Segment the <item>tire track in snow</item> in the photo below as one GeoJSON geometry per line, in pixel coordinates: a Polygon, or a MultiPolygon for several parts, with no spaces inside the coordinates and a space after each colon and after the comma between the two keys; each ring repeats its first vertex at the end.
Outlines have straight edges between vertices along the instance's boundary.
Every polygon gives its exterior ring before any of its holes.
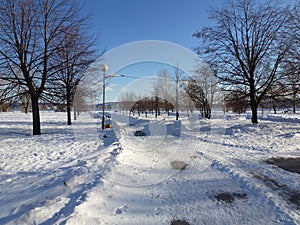
{"type": "MultiPolygon", "coordinates": [[[[280,196],[262,182],[257,179],[253,176],[253,167],[251,170],[246,167],[244,161],[239,160],[241,165],[245,165],[241,167],[229,162],[234,158],[229,158],[224,154],[221,156],[219,151],[215,152],[214,154],[208,151],[197,152],[199,155],[207,159],[212,161],[211,166],[216,169],[223,173],[228,175],[241,186],[244,190],[248,192],[253,193],[258,196],[262,199],[266,199],[269,205],[273,207],[277,210],[278,214],[276,213],[279,223],[290,224],[300,224],[300,216],[298,211],[289,207],[287,203],[281,204],[286,202],[280,196]]],[[[205,144],[212,146],[211,149],[224,148],[239,148],[253,150],[251,146],[243,146],[225,143],[218,140],[210,140],[203,137],[193,137],[205,144]]],[[[255,148],[258,152],[258,153],[266,151],[265,147],[264,149],[256,146],[255,148]]],[[[262,166],[255,165],[257,170],[261,170],[262,166]]],[[[188,136],[192,137],[194,136],[187,133],[188,136]]]]}
{"type": "MultiPolygon", "coordinates": [[[[300,221],[299,220],[299,214],[295,211],[291,211],[290,207],[286,207],[286,205],[282,204],[281,205],[282,201],[278,195],[274,193],[274,191],[253,177],[250,177],[251,171],[247,171],[237,167],[237,166],[229,163],[230,160],[228,158],[225,162],[223,155],[222,159],[210,153],[206,152],[198,152],[199,155],[207,159],[212,161],[211,167],[216,169],[229,176],[240,185],[242,189],[248,193],[252,193],[256,196],[259,196],[260,199],[266,199],[268,203],[271,207],[276,209],[277,213],[276,214],[278,223],[289,224],[293,224],[297,225],[300,221]]],[[[204,140],[199,138],[202,142],[204,140]]]]}

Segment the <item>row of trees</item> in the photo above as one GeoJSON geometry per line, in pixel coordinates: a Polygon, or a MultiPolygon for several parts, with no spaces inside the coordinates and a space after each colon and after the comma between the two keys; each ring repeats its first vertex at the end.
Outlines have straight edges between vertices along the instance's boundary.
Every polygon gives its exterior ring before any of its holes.
{"type": "MultiPolygon", "coordinates": [[[[287,97],[291,100],[294,113],[296,109],[296,104],[299,99],[300,55],[299,43],[300,2],[293,6],[282,5],[279,1],[267,0],[263,1],[249,0],[227,0],[222,9],[213,8],[210,12],[210,18],[215,21],[214,25],[196,32],[193,36],[200,40],[199,47],[194,50],[204,58],[207,64],[199,64],[199,68],[194,68],[195,75],[189,77],[175,65],[172,71],[162,70],[158,75],[158,83],[153,89],[152,97],[144,98],[139,98],[133,101],[127,99],[133,99],[130,93],[123,94],[120,101],[124,110],[132,110],[133,105],[140,107],[143,103],[145,109],[153,109],[157,115],[162,107],[166,112],[175,111],[175,116],[178,121],[180,110],[185,109],[189,112],[197,108],[205,118],[211,118],[211,110],[220,86],[226,93],[225,101],[235,110],[239,112],[250,106],[252,113],[252,122],[257,123],[257,110],[259,106],[271,106],[276,110],[279,101],[286,102],[287,97]],[[211,77],[216,76],[217,81],[211,77]]],[[[7,103],[18,99],[27,109],[31,101],[33,121],[33,134],[40,134],[39,100],[67,105],[68,124],[71,124],[71,109],[76,91],[80,93],[77,88],[88,66],[96,58],[94,48],[95,37],[88,32],[89,17],[82,14],[82,6],[75,0],[0,0],[0,107],[5,108],[7,103]]],[[[82,106],[87,99],[79,94],[75,105],[82,106]]]]}
{"type": "Polygon", "coordinates": [[[123,112],[137,113],[139,117],[142,112],[147,116],[147,113],[155,114],[157,118],[163,110],[169,117],[170,112],[174,112],[176,121],[179,117],[180,111],[186,111],[187,115],[195,110],[199,110],[202,115],[202,117],[210,119],[211,117],[211,112],[215,97],[219,97],[220,92],[217,87],[216,79],[213,77],[212,72],[209,68],[201,64],[194,72],[193,75],[188,75],[181,70],[175,65],[171,71],[165,69],[160,71],[150,96],[145,97],[139,96],[132,92],[122,92],[118,100],[119,102],[119,107],[123,112]]]}
{"type": "MultiPolygon", "coordinates": [[[[296,103],[299,99],[300,71],[300,44],[299,40],[300,8],[300,4],[298,0],[296,5],[282,5],[281,1],[264,0],[266,1],[246,0],[227,0],[223,8],[213,8],[210,12],[210,18],[215,22],[213,26],[205,27],[192,35],[201,41],[195,51],[202,56],[215,73],[222,88],[226,93],[226,99],[230,102],[234,101],[246,106],[250,106],[252,113],[252,123],[258,123],[257,113],[258,107],[272,104],[275,108],[279,100],[290,98],[293,104],[293,111],[296,112],[296,103]]],[[[243,106],[236,110],[243,110],[243,106]]]]}
{"type": "Polygon", "coordinates": [[[68,124],[71,124],[71,108],[77,86],[90,62],[95,59],[95,52],[93,48],[95,36],[89,35],[88,28],[88,24],[89,17],[82,14],[82,6],[75,0],[0,0],[0,84],[1,100],[7,101],[18,98],[21,101],[31,102],[33,121],[33,135],[41,134],[39,107],[39,101],[43,100],[54,103],[66,104],[68,113],[68,124]]]}

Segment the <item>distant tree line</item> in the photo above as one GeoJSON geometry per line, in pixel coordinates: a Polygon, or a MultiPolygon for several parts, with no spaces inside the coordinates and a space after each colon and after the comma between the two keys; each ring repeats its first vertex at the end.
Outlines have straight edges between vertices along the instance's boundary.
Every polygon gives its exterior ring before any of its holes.
{"type": "Polygon", "coordinates": [[[216,79],[211,75],[212,71],[208,68],[202,65],[194,71],[193,76],[189,76],[182,71],[175,65],[171,71],[165,69],[159,72],[157,80],[152,92],[149,96],[143,97],[137,95],[133,92],[126,91],[121,93],[118,100],[120,110],[124,113],[135,116],[141,116],[142,113],[146,117],[150,114],[156,118],[162,115],[167,116],[174,115],[176,120],[178,120],[180,116],[180,112],[185,112],[188,117],[190,112],[191,113],[197,110],[203,118],[210,119],[215,97],[218,95],[217,84],[216,79]]]}
{"type": "Polygon", "coordinates": [[[95,35],[90,35],[88,31],[89,17],[84,15],[79,1],[71,0],[0,0],[0,104],[2,106],[11,102],[22,102],[26,112],[30,104],[33,118],[33,135],[41,135],[39,104],[42,100],[48,102],[55,104],[65,104],[67,109],[67,118],[68,124],[71,124],[71,117],[70,113],[74,98],[77,86],[89,64],[95,59],[95,51],[93,47],[95,40],[95,35]]]}

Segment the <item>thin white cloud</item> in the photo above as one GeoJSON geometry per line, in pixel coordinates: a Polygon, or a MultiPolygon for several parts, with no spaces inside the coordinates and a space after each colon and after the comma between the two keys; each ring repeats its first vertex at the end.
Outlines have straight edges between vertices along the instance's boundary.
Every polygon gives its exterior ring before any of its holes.
{"type": "Polygon", "coordinates": [[[105,90],[109,92],[114,92],[116,87],[120,86],[116,83],[109,83],[106,88],[105,90]]]}

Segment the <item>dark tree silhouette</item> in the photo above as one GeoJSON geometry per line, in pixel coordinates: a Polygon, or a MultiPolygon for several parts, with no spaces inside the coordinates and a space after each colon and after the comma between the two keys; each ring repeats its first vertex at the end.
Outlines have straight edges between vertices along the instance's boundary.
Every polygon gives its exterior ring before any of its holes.
{"type": "Polygon", "coordinates": [[[211,118],[211,105],[208,100],[207,97],[202,88],[195,79],[191,78],[189,78],[187,82],[187,84],[184,88],[186,92],[190,98],[193,102],[195,107],[201,112],[202,117],[209,119],[211,118]]]}
{"type": "Polygon", "coordinates": [[[66,28],[71,27],[76,27],[81,20],[80,15],[80,8],[76,1],[70,0],[0,0],[0,71],[0,79],[11,85],[24,86],[31,98],[33,125],[33,134],[37,135],[41,134],[39,107],[39,99],[45,95],[45,91],[48,82],[51,77],[58,72],[61,66],[54,63],[53,57],[59,53],[63,44],[66,28]]]}
{"type": "Polygon", "coordinates": [[[289,49],[288,56],[287,61],[286,59],[284,70],[287,76],[286,83],[289,92],[291,97],[293,110],[294,114],[296,111],[297,103],[299,99],[300,89],[300,2],[298,1],[296,5],[292,8],[286,28],[288,36],[291,41],[291,48],[289,49]]]}
{"type": "Polygon", "coordinates": [[[93,49],[95,38],[91,35],[87,35],[88,33],[84,26],[79,23],[75,29],[71,27],[64,29],[66,30],[62,44],[61,50],[59,51],[54,60],[55,64],[59,65],[59,69],[57,74],[50,80],[57,91],[54,94],[61,100],[66,103],[67,119],[67,124],[71,126],[71,111],[73,104],[77,87],[79,83],[84,75],[86,70],[90,64],[96,59],[95,50],[93,49]],[[79,31],[79,27],[81,28],[79,31]]]}
{"type": "Polygon", "coordinates": [[[204,28],[193,35],[201,41],[199,46],[196,50],[210,65],[218,71],[217,75],[224,89],[230,93],[238,90],[244,97],[249,99],[252,115],[252,123],[258,123],[257,114],[257,108],[271,87],[276,81],[281,79],[282,73],[278,72],[289,46],[284,37],[283,29],[288,17],[288,8],[280,6],[278,1],[272,1],[236,0],[228,0],[222,9],[212,9],[210,12],[210,18],[216,22],[214,26],[204,28]],[[243,93],[239,91],[243,90],[243,93]]]}

